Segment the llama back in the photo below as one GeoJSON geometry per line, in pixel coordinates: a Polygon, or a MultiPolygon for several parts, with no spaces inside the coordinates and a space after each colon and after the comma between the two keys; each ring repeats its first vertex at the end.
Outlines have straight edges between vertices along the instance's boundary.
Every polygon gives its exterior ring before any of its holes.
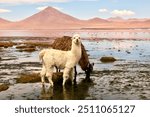
{"type": "Polygon", "coordinates": [[[72,41],[71,37],[67,36],[62,36],[64,37],[60,38],[55,39],[55,40],[52,45],[53,50],[54,49],[57,49],[67,51],[71,50],[72,41]]]}
{"type": "Polygon", "coordinates": [[[57,63],[56,67],[57,65],[59,69],[60,66],[60,68],[64,68],[67,61],[68,53],[68,51],[64,51],[60,50],[51,49],[46,53],[48,58],[46,59],[49,59],[55,63],[53,64],[57,63]]]}
{"type": "Polygon", "coordinates": [[[42,49],[44,50],[40,51],[39,55],[40,61],[41,59],[44,64],[48,63],[46,64],[51,64],[55,65],[56,62],[58,64],[56,66],[59,68],[64,68],[67,61],[68,53],[68,51],[57,50],[53,49],[42,49]]]}

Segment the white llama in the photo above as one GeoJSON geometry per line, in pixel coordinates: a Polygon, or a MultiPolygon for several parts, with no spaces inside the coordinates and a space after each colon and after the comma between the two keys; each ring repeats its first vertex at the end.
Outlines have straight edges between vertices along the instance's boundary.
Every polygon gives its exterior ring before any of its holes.
{"type": "MultiPolygon", "coordinates": [[[[52,76],[53,74],[53,68],[56,67],[60,69],[64,69],[63,74],[63,83],[62,85],[64,86],[66,81],[69,77],[70,72],[72,74],[74,66],[78,63],[81,57],[81,45],[80,36],[79,34],[75,34],[72,38],[72,43],[71,50],[69,51],[65,51],[53,49],[46,49],[42,50],[39,54],[39,58],[42,59],[42,66],[43,64],[42,69],[40,74],[41,76],[41,80],[44,85],[45,81],[45,75],[48,78],[49,82],[51,85],[52,88],[53,86],[52,76]]],[[[72,79],[72,76],[71,77],[72,79]]]]}

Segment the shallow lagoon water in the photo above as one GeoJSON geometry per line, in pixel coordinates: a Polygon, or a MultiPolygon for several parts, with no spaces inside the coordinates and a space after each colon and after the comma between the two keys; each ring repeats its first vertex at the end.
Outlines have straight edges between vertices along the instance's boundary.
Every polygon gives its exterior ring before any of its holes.
{"type": "MultiPolygon", "coordinates": [[[[95,40],[82,40],[83,43],[89,55],[90,61],[95,63],[94,70],[91,76],[92,82],[84,82],[85,75],[78,65],[78,69],[77,84],[76,86],[69,86],[64,89],[60,86],[55,86],[54,89],[49,88],[49,83],[44,87],[42,87],[41,83],[30,83],[22,84],[16,83],[16,79],[19,78],[19,74],[24,73],[38,73],[41,69],[41,64],[38,58],[38,55],[40,48],[36,48],[38,50],[30,53],[28,52],[18,52],[15,46],[7,48],[0,48],[0,58],[1,56],[0,65],[0,82],[8,84],[10,86],[8,90],[0,92],[0,99],[10,99],[14,100],[23,99],[79,99],[97,99],[95,100],[104,99],[150,99],[150,49],[149,51],[150,44],[150,40],[134,40],[124,39],[116,40],[102,39],[98,38],[95,40]],[[117,61],[110,63],[102,63],[99,59],[104,56],[109,56],[116,57],[117,61]]],[[[22,41],[22,39],[17,39],[13,41],[22,41]]],[[[51,42],[51,40],[47,40],[45,41],[51,42]]],[[[42,40],[42,38],[39,39],[42,40]]]]}
{"type": "Polygon", "coordinates": [[[7,37],[5,36],[13,37],[18,36],[23,37],[21,36],[28,37],[61,37],[65,35],[68,36],[72,36],[72,34],[79,33],[82,37],[87,38],[96,39],[94,38],[113,39],[150,39],[150,29],[113,29],[115,30],[107,29],[98,29],[94,30],[90,29],[62,29],[46,29],[40,30],[36,29],[38,30],[0,30],[0,36],[7,37]]]}

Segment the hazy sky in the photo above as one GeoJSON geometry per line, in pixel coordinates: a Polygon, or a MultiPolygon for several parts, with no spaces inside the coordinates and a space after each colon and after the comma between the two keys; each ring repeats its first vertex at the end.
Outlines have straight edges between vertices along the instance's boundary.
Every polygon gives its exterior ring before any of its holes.
{"type": "Polygon", "coordinates": [[[125,18],[150,18],[150,0],[0,0],[0,18],[4,18],[13,21],[17,21],[23,19],[32,15],[38,12],[47,6],[51,6],[62,11],[63,12],[78,18],[83,19],[87,19],[95,17],[106,18],[119,16],[125,18]]]}

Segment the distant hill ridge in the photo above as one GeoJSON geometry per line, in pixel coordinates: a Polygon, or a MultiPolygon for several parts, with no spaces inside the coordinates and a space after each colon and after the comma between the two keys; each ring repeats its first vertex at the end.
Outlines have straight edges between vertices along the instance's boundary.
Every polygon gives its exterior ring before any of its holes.
{"type": "Polygon", "coordinates": [[[85,20],[81,20],[79,19],[64,13],[52,7],[47,7],[47,8],[25,19],[17,22],[11,22],[4,19],[0,18],[0,29],[71,29],[90,28],[131,28],[150,28],[150,19],[141,20],[139,19],[133,18],[135,19],[126,20],[119,17],[114,18],[104,19],[96,17],[91,19],[85,20]]]}

